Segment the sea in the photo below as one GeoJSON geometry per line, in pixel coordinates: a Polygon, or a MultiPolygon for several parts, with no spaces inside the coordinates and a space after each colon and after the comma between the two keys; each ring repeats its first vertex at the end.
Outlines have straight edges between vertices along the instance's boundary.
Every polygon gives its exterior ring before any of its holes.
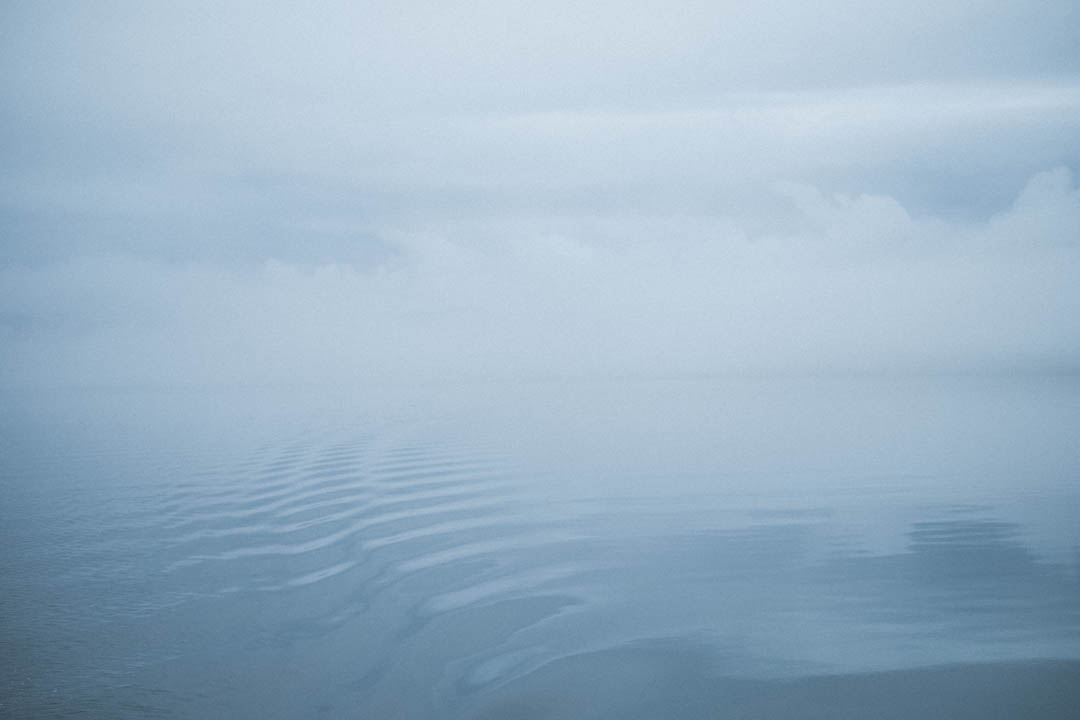
{"type": "Polygon", "coordinates": [[[921,718],[1080,718],[1080,375],[1047,372],[979,375],[549,378],[257,386],[18,388],[0,392],[0,716],[15,718],[921,718]]]}

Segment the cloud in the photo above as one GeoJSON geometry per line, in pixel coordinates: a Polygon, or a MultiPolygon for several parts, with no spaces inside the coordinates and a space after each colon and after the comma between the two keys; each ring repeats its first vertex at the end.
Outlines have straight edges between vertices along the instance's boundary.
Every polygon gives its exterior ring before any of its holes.
{"type": "Polygon", "coordinates": [[[976,224],[913,216],[888,196],[825,194],[813,187],[785,185],[780,190],[799,209],[788,233],[755,236],[729,224],[656,223],[617,244],[618,227],[596,237],[587,224],[574,233],[547,234],[534,226],[501,226],[497,238],[460,226],[452,234],[418,234],[395,238],[396,252],[377,264],[267,262],[240,267],[111,256],[2,270],[5,348],[2,366],[5,383],[77,383],[337,382],[360,385],[381,380],[579,375],[840,371],[985,371],[1020,368],[1075,367],[1080,360],[1080,294],[1074,281],[1080,268],[1080,195],[1067,169],[1058,169],[1033,176],[1008,210],[976,224]]]}
{"type": "Polygon", "coordinates": [[[1077,190],[1067,168],[1080,168],[1080,67],[1073,2],[852,3],[652,3],[457,4],[320,2],[300,10],[247,3],[132,3],[117,0],[76,7],[20,3],[0,7],[0,341],[4,382],[213,382],[511,375],[933,369],[1075,365],[1077,190]]]}
{"type": "Polygon", "coordinates": [[[793,207],[769,190],[782,178],[832,191],[891,197],[911,213],[972,220],[1005,209],[1030,174],[1047,167],[1080,164],[1080,95],[1074,86],[1001,86],[881,88],[853,92],[744,93],[683,110],[510,112],[375,116],[345,114],[318,124],[305,115],[282,117],[276,129],[232,115],[193,136],[174,127],[107,125],[56,119],[16,126],[9,143],[10,163],[0,178],[0,220],[6,260],[29,263],[89,255],[124,254],[175,261],[218,262],[376,262],[389,250],[384,240],[391,235],[453,232],[452,227],[532,223],[558,233],[590,223],[602,234],[604,225],[668,223],[674,215],[704,223],[727,223],[755,233],[781,230],[793,207]]]}

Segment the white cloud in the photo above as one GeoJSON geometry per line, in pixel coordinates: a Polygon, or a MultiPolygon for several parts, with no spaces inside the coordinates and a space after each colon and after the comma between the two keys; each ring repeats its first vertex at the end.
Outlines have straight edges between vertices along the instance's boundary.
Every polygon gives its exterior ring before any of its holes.
{"type": "Polygon", "coordinates": [[[588,225],[560,236],[504,225],[502,242],[478,241],[461,225],[450,235],[407,236],[397,257],[377,267],[359,268],[346,264],[295,265],[273,260],[245,269],[113,257],[3,270],[1,301],[8,321],[2,368],[6,382],[244,382],[329,380],[362,384],[384,378],[493,377],[529,375],[718,372],[977,370],[1074,366],[1080,361],[1080,241],[1080,195],[1065,169],[1034,176],[1008,211],[975,225],[914,216],[889,197],[826,195],[812,187],[788,186],[784,190],[801,211],[789,233],[765,237],[736,233],[714,226],[656,223],[623,244],[591,238],[588,225]]]}
{"type": "Polygon", "coordinates": [[[1071,30],[1075,3],[953,2],[712,3],[368,3],[322,2],[298,8],[195,2],[179,4],[105,2],[76,7],[10,3],[0,10],[2,172],[0,176],[0,368],[8,382],[186,381],[755,370],[938,368],[1077,362],[1075,273],[1080,206],[1068,167],[1080,167],[1080,55],[1071,30]]]}

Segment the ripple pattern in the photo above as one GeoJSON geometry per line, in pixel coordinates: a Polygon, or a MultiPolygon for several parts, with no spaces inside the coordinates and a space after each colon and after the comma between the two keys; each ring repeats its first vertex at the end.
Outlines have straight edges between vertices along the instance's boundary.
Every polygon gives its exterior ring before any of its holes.
{"type": "MultiPolygon", "coordinates": [[[[0,469],[0,574],[6,582],[0,597],[0,715],[56,717],[78,709],[100,717],[464,717],[514,688],[592,658],[631,670],[647,657],[704,657],[732,676],[878,671],[938,663],[1080,657],[1074,495],[1004,511],[994,497],[914,498],[901,505],[906,479],[828,477],[829,494],[801,493],[813,478],[773,477],[769,493],[758,488],[760,477],[628,468],[624,462],[517,465],[497,450],[465,442],[405,415],[356,425],[325,418],[307,425],[259,426],[258,432],[287,434],[257,447],[234,437],[213,452],[197,446],[194,456],[117,436],[107,447],[52,451],[47,442],[0,445],[8,453],[0,469]],[[1030,530],[1057,527],[1041,521],[1049,509],[1059,514],[1064,542],[1033,543],[1030,530]]],[[[491,717],[514,716],[512,703],[491,717]]],[[[606,701],[619,700],[621,687],[610,689],[606,701]]]]}
{"type": "Polygon", "coordinates": [[[160,500],[159,555],[168,558],[161,572],[172,595],[183,596],[182,588],[199,588],[201,600],[213,606],[233,597],[233,607],[277,607],[261,635],[265,642],[295,645],[334,634],[355,637],[364,650],[353,659],[366,670],[365,693],[391,692],[390,669],[447,616],[463,616],[506,603],[535,602],[537,598],[563,598],[543,605],[544,613],[519,614],[503,633],[474,648],[475,660],[462,666],[460,657],[444,659],[462,675],[494,677],[493,667],[516,667],[500,657],[519,652],[507,643],[516,632],[564,612],[587,570],[572,546],[584,539],[564,522],[530,504],[524,478],[498,455],[462,446],[367,437],[332,444],[294,443],[264,449],[237,462],[175,484],[160,500]]]}

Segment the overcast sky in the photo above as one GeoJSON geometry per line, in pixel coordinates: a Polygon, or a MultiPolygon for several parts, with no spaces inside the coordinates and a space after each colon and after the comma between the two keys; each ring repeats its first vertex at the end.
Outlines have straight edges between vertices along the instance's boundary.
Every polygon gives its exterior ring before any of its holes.
{"type": "Polygon", "coordinates": [[[353,380],[406,377],[824,371],[1074,370],[1080,366],[1080,10],[1075,1],[823,2],[376,3],[4,2],[0,12],[0,377],[5,385],[353,380]]]}

